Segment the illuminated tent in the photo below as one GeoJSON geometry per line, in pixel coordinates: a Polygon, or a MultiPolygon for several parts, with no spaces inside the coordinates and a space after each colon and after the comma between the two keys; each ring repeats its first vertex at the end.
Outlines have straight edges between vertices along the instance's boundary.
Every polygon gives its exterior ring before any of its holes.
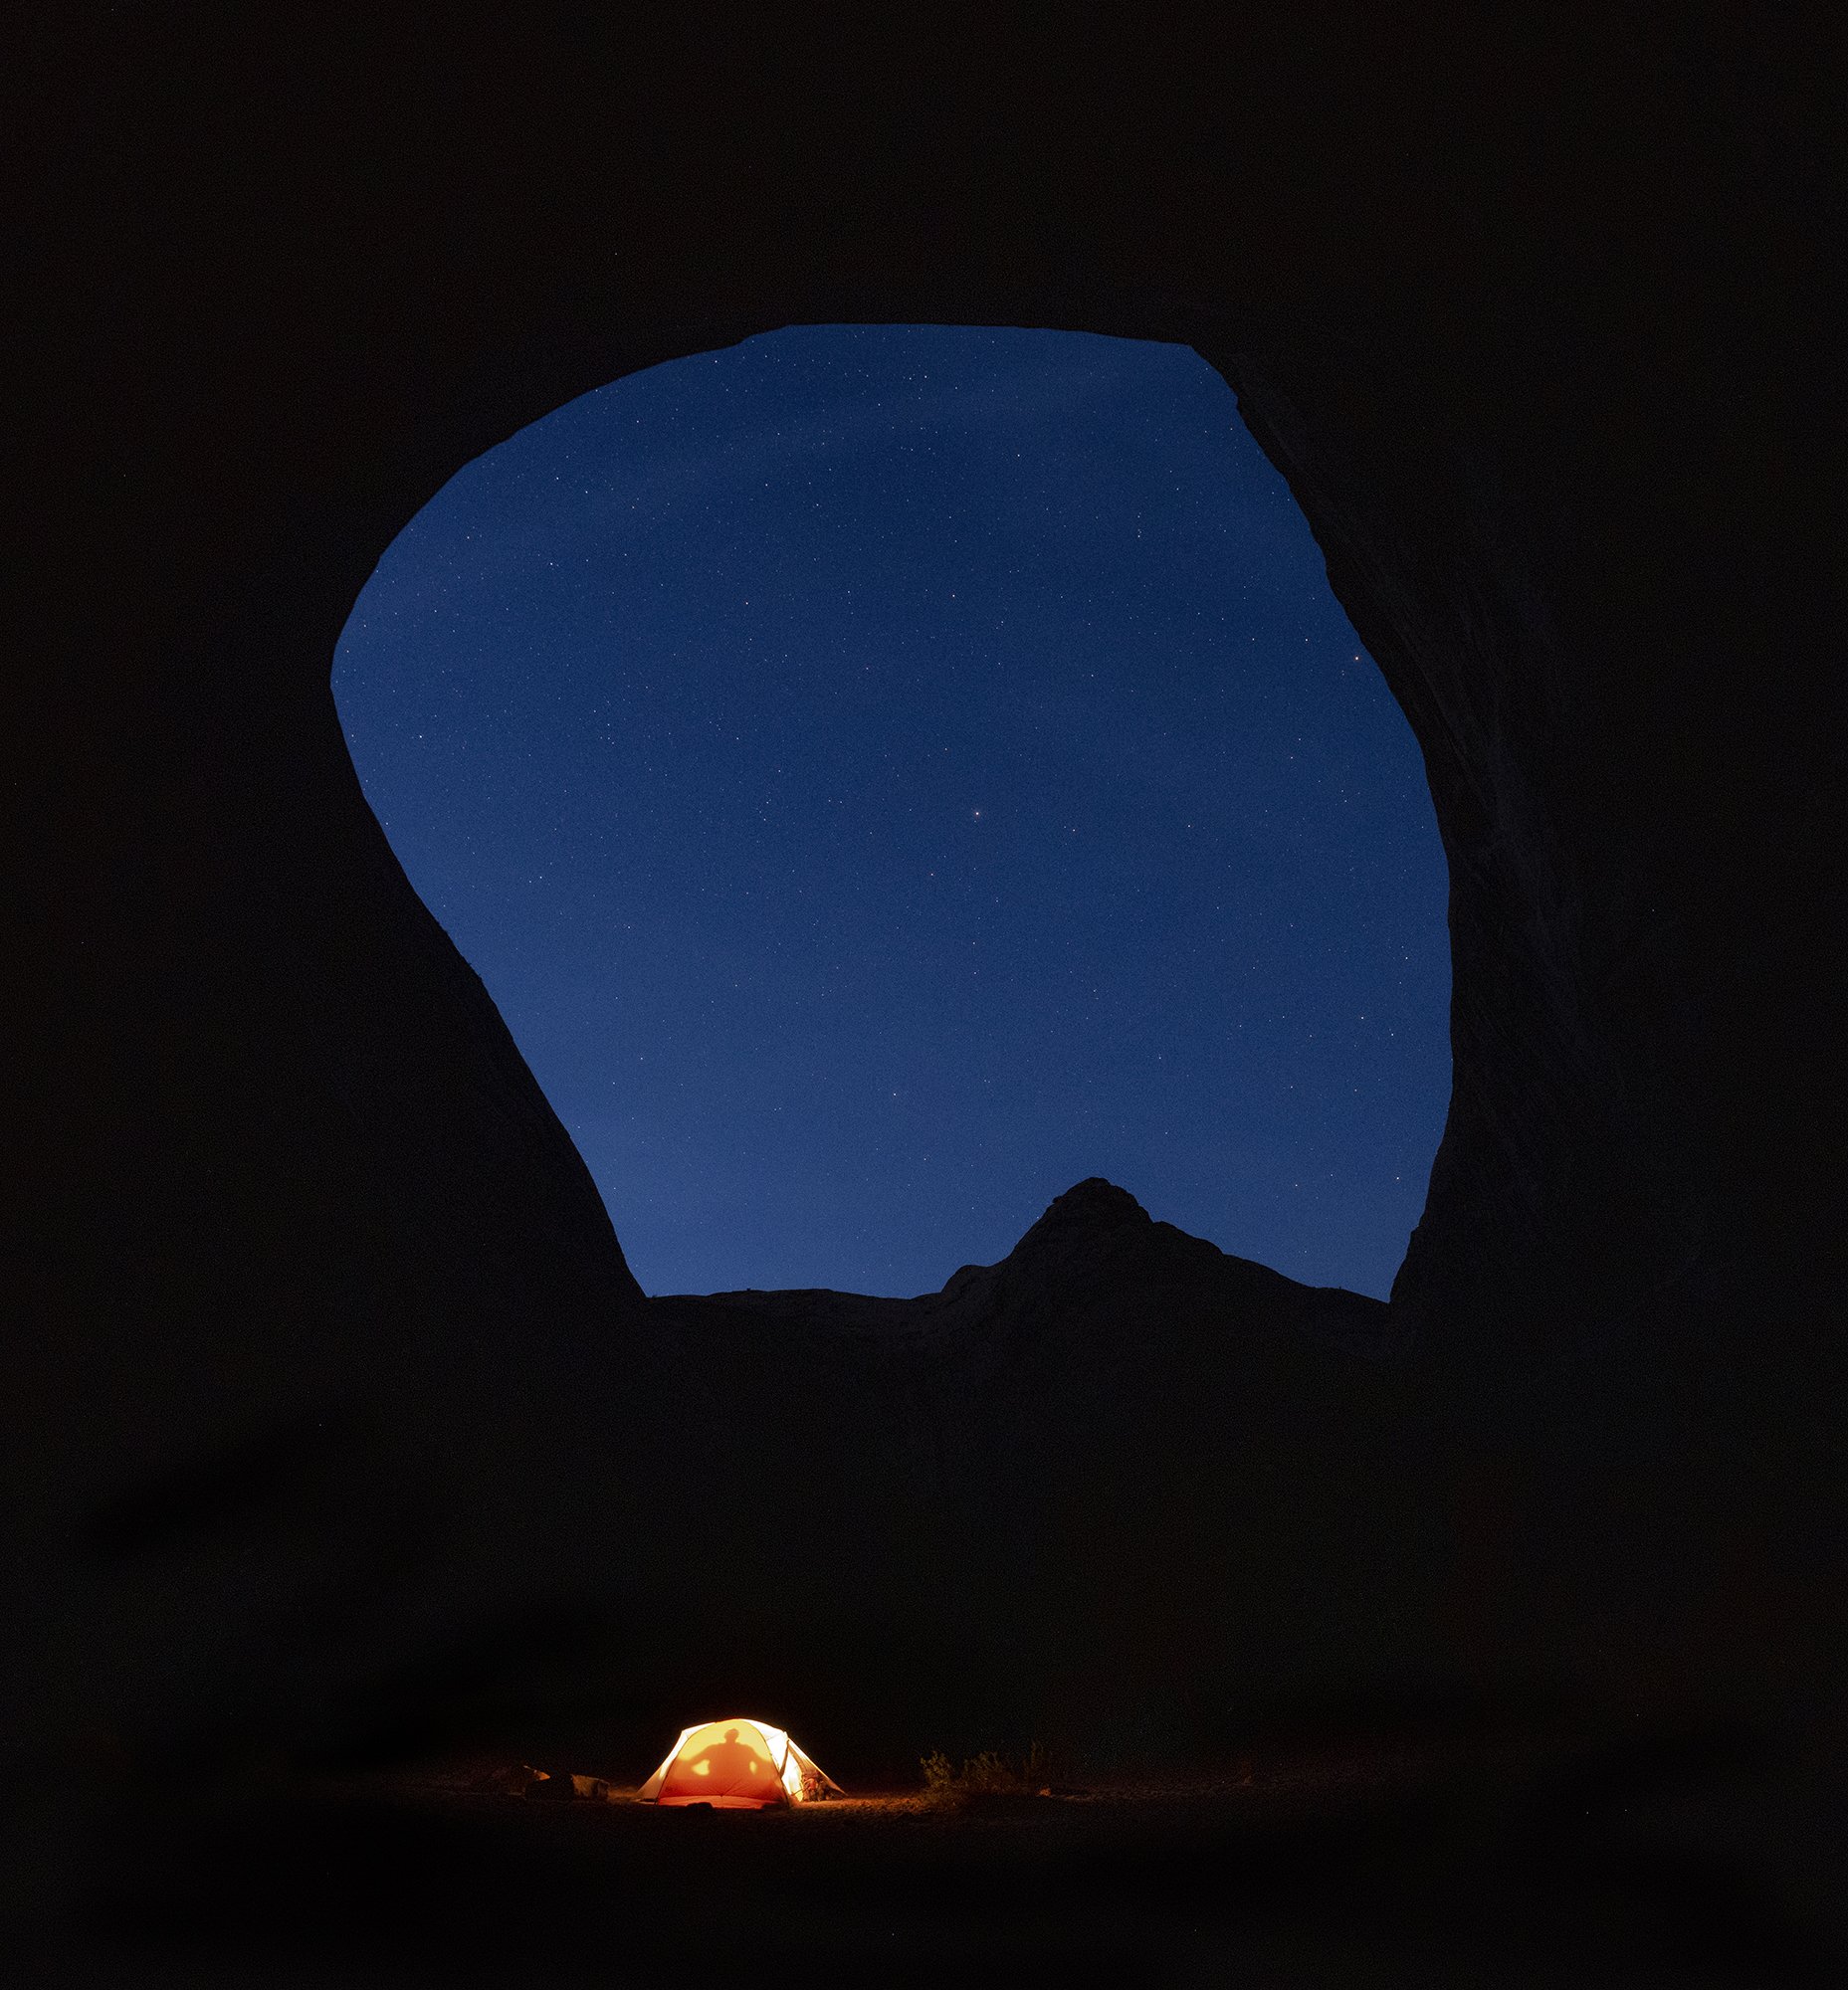
{"type": "Polygon", "coordinates": [[[839,1789],[781,1729],[761,1721],[733,1718],[685,1728],[659,1768],[639,1792],[639,1799],[673,1807],[701,1803],[718,1808],[759,1809],[766,1806],[815,1800],[839,1789]]]}

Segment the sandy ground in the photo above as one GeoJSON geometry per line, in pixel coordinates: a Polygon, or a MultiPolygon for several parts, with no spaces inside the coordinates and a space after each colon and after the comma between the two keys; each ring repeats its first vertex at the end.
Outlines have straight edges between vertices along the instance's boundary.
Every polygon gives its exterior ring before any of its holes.
{"type": "Polygon", "coordinates": [[[1763,1984],[1836,1981],[1755,1902],[1697,1866],[1627,1854],[1573,1763],[1377,1750],[1303,1756],[1230,1773],[1089,1785],[1083,1795],[932,1802],[915,1791],[867,1792],[785,1813],[664,1811],[632,1800],[545,1802],[474,1789],[481,1761],[385,1777],[327,1780],[254,1804],[186,1810],[111,1861],[107,1896],[78,1937],[45,1945],[17,1981],[315,1985],[701,1983],[784,1973],[876,1983],[1419,1985],[1763,1984]]]}

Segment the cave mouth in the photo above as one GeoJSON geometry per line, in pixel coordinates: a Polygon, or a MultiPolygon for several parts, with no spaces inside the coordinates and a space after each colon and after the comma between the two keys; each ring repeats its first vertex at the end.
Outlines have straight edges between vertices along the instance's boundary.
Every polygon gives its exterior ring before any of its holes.
{"type": "Polygon", "coordinates": [[[648,1292],[823,1287],[905,1296],[1003,1254],[1053,1197],[1084,1177],[1110,1177],[1163,1219],[1301,1280],[1384,1295],[1420,1212],[1449,1097],[1447,874],[1411,729],[1334,599],[1307,521],[1243,425],[1225,381],[1189,347],[1075,332],[951,326],[796,326],[631,374],[539,420],[461,470],[392,541],[338,643],[333,692],[361,785],[413,884],[483,979],[599,1186],[632,1267],[648,1292]]]}

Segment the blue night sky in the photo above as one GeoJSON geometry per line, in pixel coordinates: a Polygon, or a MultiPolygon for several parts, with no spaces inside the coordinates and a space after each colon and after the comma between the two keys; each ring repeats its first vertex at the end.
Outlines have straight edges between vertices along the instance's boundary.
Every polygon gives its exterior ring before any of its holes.
{"type": "Polygon", "coordinates": [[[362,785],[416,888],[482,977],[598,1183],[635,1274],[650,1293],[812,1286],[909,1295],[1005,1253],[1053,1196],[1091,1174],[1116,1180],[1160,1218],[1300,1279],[1384,1295],[1419,1213],[1450,1090],[1445,868],[1414,738],[1331,594],[1307,522],[1245,430],[1227,385],[1189,348],[1038,330],[833,326],[790,329],[633,376],[561,409],[461,471],[399,535],[358,600],[337,652],[334,693],[362,785]]]}

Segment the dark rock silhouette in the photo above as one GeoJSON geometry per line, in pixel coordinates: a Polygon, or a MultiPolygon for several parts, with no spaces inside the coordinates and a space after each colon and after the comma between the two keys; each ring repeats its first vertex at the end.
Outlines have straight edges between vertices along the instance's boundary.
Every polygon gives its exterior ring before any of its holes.
{"type": "MultiPolygon", "coordinates": [[[[705,1620],[684,1597],[674,1613],[696,1671],[719,1649],[742,1682],[770,1677],[872,1752],[905,1732],[923,1747],[1032,1719],[1092,1739],[1123,1732],[1126,1747],[1194,1746],[1236,1693],[1248,1719],[1264,1700],[1354,1690],[1353,1639],[1378,1663],[1383,1594],[1428,1579],[1406,1490],[1418,1473],[1407,1451],[1417,1427],[1384,1354],[1388,1306],[1349,1292],[1308,1288],[1151,1218],[1126,1190],[1094,1178],[1059,1196],[1002,1262],[959,1270],[937,1294],[893,1300],[816,1291],[652,1298],[651,1330],[690,1394],[755,1404],[770,1441],[701,1455],[708,1517],[739,1567],[773,1567],[786,1617],[727,1611],[722,1583],[705,1620]],[[1253,1669],[1288,1684],[1281,1693],[1254,1684],[1253,1669]]],[[[668,1422],[661,1471],[685,1441],[685,1426],[668,1422]]]]}

